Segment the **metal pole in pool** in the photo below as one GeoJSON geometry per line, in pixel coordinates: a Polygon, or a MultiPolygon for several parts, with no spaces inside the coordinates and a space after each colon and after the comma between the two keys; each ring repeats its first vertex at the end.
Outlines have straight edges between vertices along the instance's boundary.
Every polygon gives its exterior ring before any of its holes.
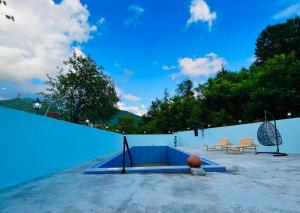
{"type": "Polygon", "coordinates": [[[123,157],[122,155],[123,159],[122,172],[122,174],[124,174],[126,173],[125,164],[125,135],[123,138],[123,157]]]}
{"type": "Polygon", "coordinates": [[[276,120],[274,118],[275,132],[276,141],[277,151],[276,151],[278,155],[279,153],[279,146],[278,142],[279,144],[278,139],[277,128],[276,124],[276,120]]]}
{"type": "Polygon", "coordinates": [[[124,136],[124,142],[129,156],[130,162],[130,166],[132,167],[133,166],[133,162],[130,149],[128,143],[126,136],[124,134],[123,138],[124,136]]]}

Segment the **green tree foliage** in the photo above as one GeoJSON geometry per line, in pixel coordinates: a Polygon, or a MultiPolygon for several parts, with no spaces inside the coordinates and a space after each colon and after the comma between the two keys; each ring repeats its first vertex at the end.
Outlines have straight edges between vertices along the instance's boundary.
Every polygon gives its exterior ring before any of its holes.
{"type": "Polygon", "coordinates": [[[202,94],[204,97],[204,101],[202,101],[202,105],[206,112],[202,115],[207,118],[204,120],[207,122],[214,120],[214,125],[232,124],[241,119],[245,120],[253,120],[253,117],[249,118],[246,116],[244,116],[246,107],[249,103],[249,95],[251,90],[251,86],[250,73],[247,69],[243,69],[239,72],[223,71],[218,73],[215,78],[208,79],[208,82],[200,86],[202,94]]]}
{"type": "Polygon", "coordinates": [[[198,117],[198,100],[194,97],[193,82],[188,79],[179,84],[178,87],[177,92],[175,96],[171,97],[170,96],[166,89],[164,96],[161,100],[157,99],[152,102],[146,115],[142,116],[143,124],[142,128],[147,132],[158,133],[168,133],[190,127],[191,129],[195,124],[195,119],[191,117],[198,117]]]}
{"type": "Polygon", "coordinates": [[[297,57],[300,58],[300,18],[298,17],[289,20],[285,23],[279,24],[272,26],[267,27],[259,36],[256,42],[256,46],[255,53],[258,63],[265,62],[268,58],[272,58],[273,56],[283,54],[288,55],[291,51],[295,51],[297,57]]]}
{"type": "Polygon", "coordinates": [[[194,95],[193,86],[193,82],[191,80],[187,79],[188,80],[185,80],[181,83],[178,85],[177,94],[179,96],[183,97],[192,96],[194,95]]]}
{"type": "Polygon", "coordinates": [[[124,116],[119,116],[118,119],[117,126],[116,124],[115,129],[117,129],[122,133],[130,134],[139,132],[138,131],[138,124],[135,118],[131,115],[122,115],[124,116]]]}
{"type": "Polygon", "coordinates": [[[192,81],[188,79],[179,84],[175,94],[172,98],[165,92],[164,98],[153,101],[149,109],[147,114],[143,116],[143,128],[149,132],[158,133],[166,133],[173,131],[185,130],[198,125],[202,122],[206,125],[218,126],[238,124],[240,119],[244,123],[263,119],[263,111],[267,110],[273,113],[277,119],[286,118],[288,112],[292,112],[293,116],[300,116],[300,39],[300,17],[289,20],[286,23],[268,27],[262,32],[257,41],[256,54],[258,61],[247,69],[243,68],[237,72],[228,70],[222,67],[219,72],[205,83],[194,86],[192,81]]]}
{"type": "Polygon", "coordinates": [[[82,57],[84,56],[74,54],[64,63],[68,70],[62,68],[57,76],[55,77],[48,76],[48,81],[46,82],[47,88],[47,93],[44,94],[46,99],[52,104],[59,109],[62,115],[68,120],[75,123],[84,123],[85,119],[89,119],[91,123],[103,123],[107,121],[115,114],[117,110],[115,106],[118,100],[113,81],[108,76],[103,73],[103,67],[99,66],[89,57],[82,57]]]}
{"type": "Polygon", "coordinates": [[[277,118],[282,118],[286,117],[286,112],[292,111],[294,115],[300,115],[300,59],[298,59],[294,53],[287,55],[278,55],[273,58],[267,60],[266,62],[259,66],[255,65],[250,69],[253,74],[253,85],[254,87],[250,93],[253,110],[253,114],[256,114],[258,117],[257,113],[265,109],[274,113],[277,118]]]}
{"type": "MultiPolygon", "coordinates": [[[[208,123],[212,126],[218,126],[238,124],[239,120],[243,122],[253,122],[259,119],[263,119],[263,111],[267,110],[273,113],[277,119],[286,118],[287,112],[292,112],[294,116],[300,116],[300,61],[293,53],[287,56],[283,55],[276,55],[274,58],[268,59],[263,64],[251,66],[249,70],[244,68],[237,72],[224,70],[218,73],[214,78],[210,78],[207,83],[197,85],[193,90],[194,95],[191,93],[179,93],[171,97],[160,100],[156,99],[151,105],[147,114],[143,117],[144,127],[148,132],[161,133],[167,133],[170,131],[176,131],[189,129],[202,122],[203,122],[207,128],[208,123]]],[[[177,86],[180,91],[181,86],[186,84],[185,81],[177,86]]]]}

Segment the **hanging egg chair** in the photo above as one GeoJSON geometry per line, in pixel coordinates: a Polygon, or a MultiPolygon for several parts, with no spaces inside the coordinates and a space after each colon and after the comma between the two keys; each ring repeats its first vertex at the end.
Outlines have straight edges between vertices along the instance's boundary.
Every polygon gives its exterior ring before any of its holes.
{"type": "Polygon", "coordinates": [[[277,148],[276,152],[258,152],[255,154],[266,153],[270,153],[274,155],[272,156],[285,156],[288,154],[284,153],[280,153],[279,150],[279,145],[283,144],[282,143],[282,138],[276,126],[276,121],[273,115],[269,112],[265,111],[265,120],[259,127],[257,133],[257,138],[260,144],[264,146],[276,146],[277,148]],[[268,120],[267,115],[269,115],[272,117],[274,124],[270,121],[268,120]]]}
{"type": "Polygon", "coordinates": [[[265,120],[260,126],[257,132],[257,137],[260,144],[264,146],[276,146],[278,139],[278,145],[281,145],[282,143],[282,139],[278,129],[276,129],[274,124],[267,120],[265,120]],[[276,134],[277,136],[277,141],[276,138],[276,134]]]}

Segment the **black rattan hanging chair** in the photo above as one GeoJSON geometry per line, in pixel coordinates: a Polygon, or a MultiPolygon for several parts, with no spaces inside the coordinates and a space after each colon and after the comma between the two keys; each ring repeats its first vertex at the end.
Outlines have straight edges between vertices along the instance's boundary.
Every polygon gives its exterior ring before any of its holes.
{"type": "Polygon", "coordinates": [[[259,127],[257,133],[257,138],[260,144],[264,146],[276,146],[277,148],[276,152],[256,152],[256,154],[265,153],[270,153],[274,155],[272,156],[285,156],[288,154],[284,153],[280,153],[279,150],[279,145],[283,144],[282,143],[282,138],[276,126],[276,121],[272,114],[266,111],[265,112],[265,120],[259,127]],[[267,115],[269,115],[272,117],[274,124],[267,119],[267,115]]]}

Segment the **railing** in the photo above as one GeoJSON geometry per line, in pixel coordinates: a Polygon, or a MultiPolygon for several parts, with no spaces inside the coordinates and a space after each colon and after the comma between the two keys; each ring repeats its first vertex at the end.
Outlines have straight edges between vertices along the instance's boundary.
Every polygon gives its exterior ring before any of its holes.
{"type": "Polygon", "coordinates": [[[123,136],[123,163],[122,170],[122,174],[125,174],[126,173],[125,164],[125,159],[126,161],[125,156],[125,149],[127,149],[130,160],[130,165],[132,168],[133,163],[131,154],[127,140],[126,136],[123,136]]]}

